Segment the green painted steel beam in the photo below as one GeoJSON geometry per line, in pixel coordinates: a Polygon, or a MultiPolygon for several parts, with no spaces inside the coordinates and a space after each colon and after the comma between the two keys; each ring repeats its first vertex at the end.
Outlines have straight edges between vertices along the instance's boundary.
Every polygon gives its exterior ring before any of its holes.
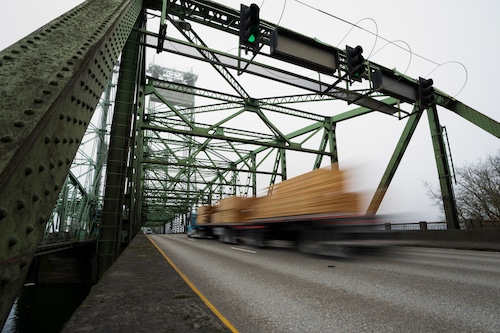
{"type": "Polygon", "coordinates": [[[195,128],[194,124],[192,124],[191,120],[186,117],[182,112],[179,112],[177,108],[168,100],[162,95],[159,93],[155,92],[156,97],[160,99],[164,104],[168,106],[171,111],[183,121],[183,123],[193,129],[195,128]]]}
{"type": "MultiPolygon", "coordinates": [[[[304,111],[281,105],[275,104],[265,104],[260,106],[260,110],[266,110],[271,111],[282,114],[287,116],[291,116],[315,121],[321,121],[325,119],[325,116],[320,115],[309,112],[304,111]]],[[[259,102],[260,104],[260,99],[259,102]]]]}
{"type": "Polygon", "coordinates": [[[247,144],[252,145],[257,145],[265,147],[283,148],[288,150],[292,150],[306,153],[317,154],[321,154],[329,156],[331,153],[302,147],[298,144],[287,145],[283,142],[275,141],[264,142],[251,140],[239,137],[223,135],[216,133],[210,133],[206,131],[191,131],[183,129],[175,128],[158,127],[149,125],[143,125],[143,129],[162,132],[179,134],[184,135],[218,139],[218,140],[238,142],[247,144]]]}
{"type": "MultiPolygon", "coordinates": [[[[347,120],[360,116],[376,111],[378,111],[376,109],[365,107],[360,107],[353,109],[338,115],[332,116],[332,121],[336,123],[340,122],[341,121],[347,120]]],[[[397,105],[401,102],[397,99],[392,97],[388,97],[379,102],[392,106],[397,105]]]]}
{"type": "MultiPolygon", "coordinates": [[[[185,108],[184,107],[183,112],[190,113],[196,116],[196,115],[204,113],[209,113],[215,111],[219,111],[236,109],[244,107],[242,103],[233,102],[229,102],[227,103],[218,103],[207,105],[191,107],[192,108],[185,108]]],[[[167,112],[161,111],[156,113],[156,115],[160,115],[167,112]]],[[[167,113],[167,117],[169,116],[167,113]]]]}
{"type": "MultiPolygon", "coordinates": [[[[240,96],[224,93],[208,89],[204,89],[199,87],[195,87],[185,84],[148,77],[147,80],[148,83],[147,86],[151,86],[160,91],[159,93],[161,94],[161,90],[164,89],[170,91],[174,91],[179,93],[193,95],[228,102],[226,103],[234,102],[238,102],[242,103],[241,106],[243,106],[243,98],[240,96]]],[[[154,90],[148,90],[147,94],[152,93],[154,90]]]]}
{"type": "Polygon", "coordinates": [[[442,199],[448,229],[460,229],[456,204],[453,188],[451,169],[448,162],[448,155],[446,151],[443,133],[443,128],[440,124],[436,105],[434,105],[427,109],[427,113],[434,152],[438,173],[442,199]]]}
{"type": "Polygon", "coordinates": [[[21,286],[58,195],[91,117],[134,23],[142,8],[142,0],[103,0],[99,1],[87,1],[0,52],[0,79],[3,83],[0,87],[0,190],[0,222],[2,229],[0,236],[0,244],[7,244],[0,251],[0,326],[4,325],[5,320],[21,286]]]}
{"type": "Polygon", "coordinates": [[[394,176],[406,150],[415,131],[422,114],[418,107],[416,106],[408,119],[405,127],[387,166],[385,171],[368,207],[366,213],[368,215],[374,215],[376,214],[388,188],[394,176]]]}
{"type": "MultiPolygon", "coordinates": [[[[193,133],[202,133],[231,134],[236,136],[240,136],[255,140],[257,145],[262,141],[271,141],[276,137],[273,135],[234,128],[223,127],[219,125],[219,124],[228,120],[234,118],[234,113],[225,118],[225,120],[213,125],[207,124],[198,123],[194,123],[193,133]],[[218,128],[213,128],[216,124],[218,128]]],[[[160,119],[149,117],[148,121],[143,124],[142,129],[149,129],[149,127],[161,129],[162,128],[182,128],[189,127],[183,122],[172,119],[168,119],[164,121],[160,119]]],[[[240,114],[240,111],[236,112],[240,114]]]]}
{"type": "Polygon", "coordinates": [[[260,104],[261,106],[266,105],[286,104],[299,103],[303,103],[333,100],[338,100],[333,96],[322,94],[314,94],[308,93],[310,94],[301,94],[284,96],[280,96],[263,98],[259,99],[260,104]]]}
{"type": "Polygon", "coordinates": [[[259,117],[264,123],[276,136],[276,140],[279,142],[280,141],[284,141],[288,147],[296,144],[292,142],[281,132],[281,130],[270,121],[264,113],[257,108],[255,111],[256,113],[259,117]]]}
{"type": "MultiPolygon", "coordinates": [[[[99,234],[97,250],[97,273],[99,279],[111,265],[121,252],[124,240],[128,237],[134,237],[128,234],[128,226],[124,226],[124,215],[123,206],[129,204],[124,200],[127,175],[127,166],[129,166],[129,155],[131,147],[130,140],[130,135],[136,108],[135,97],[137,82],[137,70],[139,63],[141,48],[139,42],[140,34],[134,29],[130,34],[122,50],[121,63],[117,88],[115,107],[112,121],[106,173],[106,182],[101,224],[99,230],[99,234]]],[[[142,18],[138,17],[135,25],[139,27],[142,23],[142,18]]]]}
{"type": "Polygon", "coordinates": [[[493,135],[498,138],[500,138],[500,123],[494,120],[459,101],[450,96],[443,93],[438,90],[435,94],[436,96],[436,104],[445,108],[455,113],[470,122],[487,132],[493,135]]]}
{"type": "MultiPolygon", "coordinates": [[[[144,173],[144,169],[140,161],[144,156],[144,151],[145,147],[144,142],[144,131],[140,130],[140,126],[144,120],[146,105],[145,101],[146,97],[144,93],[145,88],[145,84],[138,84],[137,99],[137,108],[133,114],[135,118],[135,122],[133,122],[132,138],[131,143],[132,149],[131,154],[132,158],[131,165],[131,172],[129,173],[128,194],[126,194],[130,199],[130,211],[129,216],[130,226],[129,235],[136,235],[140,230],[143,224],[142,217],[143,185],[142,178],[144,173]]],[[[146,50],[142,48],[139,50],[142,51],[139,57],[139,64],[142,65],[137,68],[138,72],[137,78],[143,83],[143,78],[145,71],[145,61],[144,61],[146,50]]]]}
{"type": "MultiPolygon", "coordinates": [[[[323,127],[323,137],[320,143],[320,150],[326,150],[327,146],[333,154],[330,158],[330,164],[337,163],[338,161],[338,157],[336,137],[336,123],[333,122],[331,118],[327,121],[326,121],[323,127]]],[[[323,155],[317,155],[313,168],[316,169],[320,168],[323,159],[323,155]]]]}
{"type": "MultiPolygon", "coordinates": [[[[146,176],[141,179],[145,182],[146,186],[149,185],[146,183],[150,180],[152,184],[162,184],[160,188],[150,187],[147,188],[151,191],[168,191],[168,185],[172,182],[178,181],[179,180],[174,178],[176,177],[166,179],[162,179],[155,177],[148,177],[146,176]]],[[[201,180],[197,181],[192,181],[193,184],[204,185],[207,183],[205,180],[201,180]]],[[[246,187],[250,187],[252,186],[247,184],[243,184],[241,186],[246,187]]],[[[215,185],[223,185],[226,183],[212,183],[215,185]]],[[[150,195],[145,193],[144,197],[148,197],[150,195]]],[[[198,165],[194,164],[193,163],[193,167],[198,167],[198,165]]],[[[203,169],[206,167],[204,166],[203,166],[199,169],[203,169]]],[[[201,190],[197,190],[195,191],[191,191],[194,192],[199,191],[201,190]]],[[[240,169],[239,169],[239,171],[245,171],[240,169]]],[[[267,172],[263,172],[264,175],[267,172]]],[[[249,173],[253,171],[248,171],[249,173]]],[[[269,172],[266,174],[270,174],[269,172]]],[[[154,163],[151,164],[154,165],[154,163]]]]}
{"type": "Polygon", "coordinates": [[[105,135],[111,95],[111,89],[114,82],[112,77],[108,82],[104,93],[96,109],[100,116],[95,123],[90,123],[72,165],[49,220],[46,225],[44,237],[39,244],[54,243],[55,239],[63,239],[68,237],[72,240],[83,241],[96,238],[101,215],[102,202],[101,193],[101,178],[103,178],[103,166],[106,153],[105,135]],[[92,152],[90,152],[89,146],[92,146],[92,152]]]}
{"type": "MultiPolygon", "coordinates": [[[[312,132],[316,132],[320,129],[325,128],[325,121],[317,122],[295,131],[291,133],[285,135],[289,142],[290,140],[298,137],[312,132]]],[[[235,163],[238,164],[247,159],[251,157],[261,153],[270,148],[269,146],[264,145],[261,147],[259,147],[249,152],[241,158],[239,160],[235,160],[235,163]]],[[[332,158],[336,159],[336,152],[330,151],[330,154],[326,154],[328,157],[328,155],[332,158]]],[[[324,147],[320,145],[318,152],[325,152],[324,147]]],[[[319,154],[318,156],[325,156],[325,154],[319,154]]]]}
{"type": "MultiPolygon", "coordinates": [[[[191,163],[189,164],[183,164],[187,167],[194,168],[200,170],[210,170],[229,171],[233,171],[253,173],[265,175],[270,175],[274,173],[263,170],[256,170],[250,167],[245,168],[241,167],[232,166],[208,165],[197,163],[191,163]]],[[[142,163],[150,165],[176,166],[180,164],[171,162],[159,160],[151,160],[143,160],[142,163]]],[[[173,177],[167,180],[158,180],[161,181],[177,182],[181,179],[173,177]]]]}
{"type": "Polygon", "coordinates": [[[201,38],[201,37],[197,35],[195,31],[192,30],[188,32],[182,29],[178,31],[182,33],[187,40],[193,44],[203,46],[197,49],[200,54],[226,81],[238,94],[240,96],[244,98],[248,98],[250,97],[243,87],[233,75],[229,71],[222,63],[219,59],[217,54],[211,50],[207,49],[207,46],[201,38]]]}
{"type": "MultiPolygon", "coordinates": [[[[233,108],[245,106],[245,99],[238,96],[223,93],[211,90],[163,80],[148,78],[148,85],[151,85],[156,89],[148,88],[146,94],[156,93],[156,95],[161,94],[161,90],[163,89],[180,93],[187,94],[219,100],[226,101],[227,105],[223,105],[218,104],[214,106],[209,106],[208,111],[221,110],[225,108],[233,108]]],[[[321,120],[325,117],[313,113],[286,107],[280,104],[302,103],[320,101],[336,100],[337,98],[328,95],[308,94],[291,96],[279,96],[260,99],[258,100],[260,108],[292,116],[313,120],[321,120]]],[[[202,107],[192,109],[193,112],[198,113],[207,109],[202,107]]],[[[192,110],[189,108],[184,108],[182,112],[186,113],[192,110]]]]}

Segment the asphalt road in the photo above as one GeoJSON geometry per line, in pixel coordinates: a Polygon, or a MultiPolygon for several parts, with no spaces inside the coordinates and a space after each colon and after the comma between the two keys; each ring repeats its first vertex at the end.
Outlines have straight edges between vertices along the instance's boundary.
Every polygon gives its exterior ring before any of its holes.
{"type": "Polygon", "coordinates": [[[345,259],[330,258],[307,255],[284,248],[258,249],[246,246],[235,246],[211,240],[190,240],[184,235],[152,235],[154,241],[200,291],[239,332],[462,332],[500,332],[500,252],[488,252],[446,249],[416,248],[395,248],[386,256],[368,256],[345,259]]]}

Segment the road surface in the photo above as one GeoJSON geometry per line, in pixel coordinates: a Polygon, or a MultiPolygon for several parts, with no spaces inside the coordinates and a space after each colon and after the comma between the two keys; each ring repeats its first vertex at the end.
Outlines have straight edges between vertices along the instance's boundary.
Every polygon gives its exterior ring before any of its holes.
{"type": "Polygon", "coordinates": [[[413,248],[406,247],[393,249],[390,255],[357,257],[348,259],[339,259],[307,255],[285,248],[259,249],[222,243],[212,240],[189,239],[184,235],[152,235],[152,239],[199,290],[239,332],[470,332],[500,332],[500,253],[447,249],[413,248]]]}

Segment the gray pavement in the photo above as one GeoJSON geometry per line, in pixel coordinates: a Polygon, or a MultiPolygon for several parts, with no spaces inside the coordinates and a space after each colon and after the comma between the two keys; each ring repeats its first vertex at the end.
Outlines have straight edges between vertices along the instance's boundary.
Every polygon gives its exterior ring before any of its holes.
{"type": "Polygon", "coordinates": [[[141,233],[133,239],[129,245],[95,286],[91,289],[90,293],[63,328],[62,332],[164,332],[231,332],[189,287],[162,256],[145,235],[141,233]]]}
{"type": "MultiPolygon", "coordinates": [[[[100,280],[92,289],[89,295],[65,325],[62,332],[167,332],[231,332],[190,288],[167,262],[146,236],[139,233],[100,280]]],[[[389,238],[406,242],[411,239],[413,245],[421,246],[500,251],[500,229],[491,231],[446,233],[431,231],[425,232],[419,231],[418,237],[409,232],[400,235],[396,232],[389,238]]]]}

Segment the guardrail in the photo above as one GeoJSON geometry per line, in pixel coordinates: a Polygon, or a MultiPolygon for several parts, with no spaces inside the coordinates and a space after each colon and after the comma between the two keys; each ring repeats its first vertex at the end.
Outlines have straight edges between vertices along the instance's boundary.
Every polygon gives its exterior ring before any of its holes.
{"type": "Polygon", "coordinates": [[[59,251],[76,246],[89,242],[95,241],[97,238],[95,234],[93,237],[88,237],[83,240],[79,240],[71,236],[70,233],[65,232],[61,233],[55,232],[57,233],[51,233],[46,237],[41,240],[37,248],[36,256],[37,255],[45,254],[51,252],[59,251]]]}
{"type": "Polygon", "coordinates": [[[80,232],[72,234],[69,232],[52,232],[46,234],[42,239],[38,245],[46,245],[60,243],[80,241],[93,240],[97,239],[97,233],[92,233],[80,232]]]}
{"type": "MultiPolygon", "coordinates": [[[[419,221],[421,222],[405,223],[386,223],[379,229],[388,230],[398,231],[429,230],[447,230],[447,222],[433,222],[419,221]]],[[[466,221],[460,223],[460,230],[493,230],[500,229],[500,220],[490,220],[486,221],[478,220],[476,221],[466,221]]]]}
{"type": "Polygon", "coordinates": [[[421,221],[423,222],[409,223],[385,223],[384,226],[385,230],[395,230],[399,231],[408,230],[446,230],[447,226],[446,222],[429,222],[421,221]]]}
{"type": "Polygon", "coordinates": [[[69,233],[65,232],[57,232],[53,233],[50,233],[40,241],[39,246],[50,245],[59,243],[63,243],[70,242],[71,240],[71,236],[69,233]]]}

